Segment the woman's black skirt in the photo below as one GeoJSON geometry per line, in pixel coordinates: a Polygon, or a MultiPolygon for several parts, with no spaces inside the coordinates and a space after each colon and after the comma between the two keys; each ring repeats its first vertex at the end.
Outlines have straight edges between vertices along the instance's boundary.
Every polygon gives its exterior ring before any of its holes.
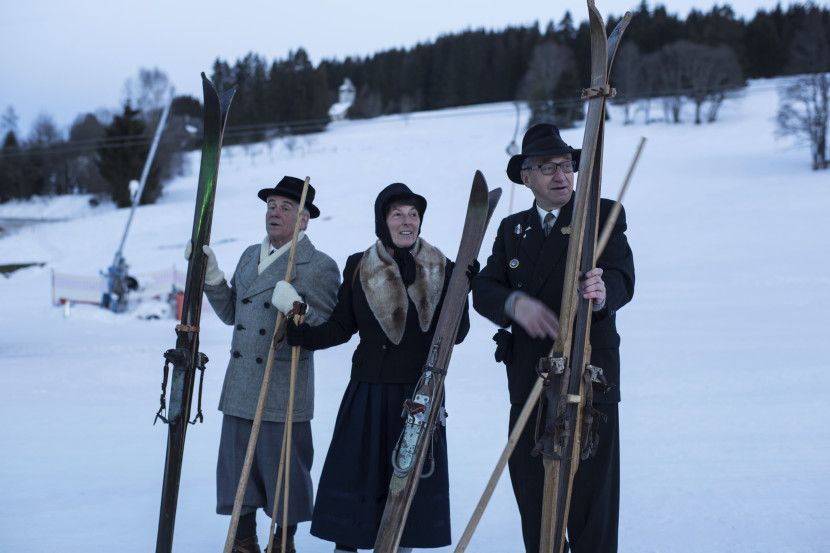
{"type": "MultiPolygon", "coordinates": [[[[310,532],[319,538],[360,549],[373,549],[385,505],[392,473],[391,456],[404,425],[401,415],[404,401],[412,397],[415,384],[374,384],[351,380],[347,388],[338,413],[332,439],[319,482],[310,532]]],[[[432,448],[435,466],[432,475],[419,481],[400,543],[401,547],[424,548],[441,547],[451,544],[446,437],[445,428],[439,425],[433,435],[432,448]]],[[[429,456],[424,464],[424,472],[429,472],[429,456]]]]}

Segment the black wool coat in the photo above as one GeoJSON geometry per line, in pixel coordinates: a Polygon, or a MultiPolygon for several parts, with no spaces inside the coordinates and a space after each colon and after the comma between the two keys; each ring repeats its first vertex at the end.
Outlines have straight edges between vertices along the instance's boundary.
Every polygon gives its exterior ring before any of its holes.
{"type": "MultiPolygon", "coordinates": [[[[312,350],[323,349],[347,342],[357,331],[360,341],[352,357],[351,379],[371,383],[414,383],[418,381],[427,358],[454,265],[450,260],[446,259],[444,280],[441,298],[426,332],[421,330],[416,309],[410,297],[403,335],[398,344],[393,343],[386,335],[371,309],[358,274],[359,264],[365,253],[361,252],[349,256],[344,269],[342,283],[338,292],[337,303],[328,321],[318,326],[310,327],[305,334],[302,347],[312,350]]],[[[469,330],[470,324],[468,306],[466,302],[455,343],[461,343],[469,330]]]]}
{"type": "MultiPolygon", "coordinates": [[[[561,210],[548,237],[544,234],[535,204],[528,210],[511,215],[501,221],[490,257],[472,284],[474,309],[504,329],[513,322],[504,315],[505,302],[512,292],[519,290],[542,301],[558,314],[561,307],[569,235],[561,230],[571,224],[574,202],[574,196],[561,210]]],[[[602,269],[607,295],[605,308],[593,314],[590,337],[592,351],[590,363],[602,368],[606,378],[614,387],[604,394],[595,392],[594,403],[614,403],[620,401],[620,362],[619,353],[620,337],[615,326],[617,310],[630,301],[634,291],[634,273],[633,256],[625,235],[626,226],[625,211],[621,210],[607,246],[596,265],[602,269]]],[[[525,403],[537,376],[535,369],[539,359],[548,356],[553,343],[551,339],[533,339],[518,325],[511,325],[512,337],[506,364],[511,405],[521,405],[525,403]]],[[[599,229],[603,229],[614,202],[601,199],[599,229]]]]}

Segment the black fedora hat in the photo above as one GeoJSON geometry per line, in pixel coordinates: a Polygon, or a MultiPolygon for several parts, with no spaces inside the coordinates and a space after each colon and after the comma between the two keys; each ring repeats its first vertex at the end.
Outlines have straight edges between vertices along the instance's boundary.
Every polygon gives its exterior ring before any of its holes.
{"type": "MultiPolygon", "coordinates": [[[[268,196],[280,196],[289,198],[299,202],[301,198],[304,182],[303,180],[294,177],[284,176],[275,187],[262,189],[257,194],[259,198],[267,202],[268,196]]],[[[317,218],[320,214],[319,209],[312,204],[315,196],[315,189],[309,183],[304,207],[309,211],[310,218],[317,218]]]]}
{"type": "Polygon", "coordinates": [[[578,171],[581,150],[572,148],[562,140],[559,130],[555,125],[543,123],[531,127],[525,134],[522,141],[522,152],[510,158],[507,168],[507,174],[510,180],[519,184],[523,184],[521,178],[521,167],[524,159],[528,157],[564,154],[571,154],[575,166],[573,171],[578,171]]]}

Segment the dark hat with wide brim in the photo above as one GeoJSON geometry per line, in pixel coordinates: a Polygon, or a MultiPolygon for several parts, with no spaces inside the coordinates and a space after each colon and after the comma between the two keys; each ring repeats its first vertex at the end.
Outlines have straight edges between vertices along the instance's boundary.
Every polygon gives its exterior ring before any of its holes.
{"type": "Polygon", "coordinates": [[[523,184],[521,178],[521,167],[524,160],[528,157],[564,154],[571,154],[574,164],[574,172],[578,169],[581,150],[572,148],[563,141],[558,128],[551,124],[537,124],[526,132],[522,141],[522,152],[510,158],[507,168],[507,174],[510,180],[519,184],[523,184]]]}
{"type": "MultiPolygon", "coordinates": [[[[284,176],[275,187],[262,189],[257,194],[259,198],[267,202],[268,196],[280,196],[292,199],[299,202],[301,199],[304,181],[294,177],[284,176]]],[[[310,218],[317,218],[320,214],[319,209],[312,204],[315,196],[315,190],[309,183],[304,206],[309,212],[310,218]]]]}

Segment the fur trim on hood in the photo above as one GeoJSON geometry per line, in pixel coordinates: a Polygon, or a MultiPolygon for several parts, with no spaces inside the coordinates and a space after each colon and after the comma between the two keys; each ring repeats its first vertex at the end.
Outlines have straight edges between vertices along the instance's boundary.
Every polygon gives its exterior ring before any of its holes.
{"type": "Polygon", "coordinates": [[[419,238],[411,252],[416,264],[416,278],[414,283],[405,289],[397,264],[388,253],[380,240],[364,252],[359,271],[360,281],[371,310],[387,337],[396,345],[400,343],[405,329],[408,309],[408,298],[412,299],[416,309],[421,330],[425,333],[430,327],[443,290],[445,275],[446,258],[441,251],[419,238]]]}

